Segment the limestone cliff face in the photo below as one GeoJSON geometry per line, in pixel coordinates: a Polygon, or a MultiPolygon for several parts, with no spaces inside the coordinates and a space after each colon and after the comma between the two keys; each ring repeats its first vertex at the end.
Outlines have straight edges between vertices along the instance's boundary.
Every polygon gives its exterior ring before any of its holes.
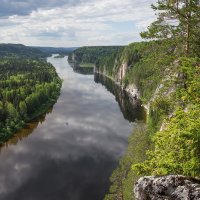
{"type": "Polygon", "coordinates": [[[135,84],[132,84],[128,85],[125,89],[129,95],[135,98],[140,98],[140,93],[138,88],[137,88],[135,84]]]}
{"type": "MultiPolygon", "coordinates": [[[[128,64],[125,62],[124,62],[118,67],[117,67],[115,62],[114,66],[112,66],[113,72],[112,71],[113,75],[112,80],[118,83],[122,84],[122,81],[126,74],[128,70],[128,64]]],[[[108,76],[108,72],[106,71],[106,67],[103,65],[101,70],[99,70],[95,65],[94,70],[94,72],[97,73],[101,74],[105,76],[107,76],[111,78],[112,77],[108,76]]]]}
{"type": "Polygon", "coordinates": [[[121,84],[123,79],[124,78],[128,70],[128,65],[125,61],[124,64],[123,62],[119,68],[117,75],[117,82],[118,80],[121,84]]]}
{"type": "Polygon", "coordinates": [[[112,77],[108,76],[107,72],[106,71],[105,66],[102,67],[103,71],[99,71],[95,65],[94,68],[94,73],[101,74],[111,79],[118,85],[127,92],[128,95],[130,99],[130,102],[132,102],[134,106],[137,105],[141,105],[142,103],[140,99],[140,94],[139,90],[136,86],[135,84],[130,84],[125,87],[124,86],[123,82],[122,82],[127,73],[129,69],[128,63],[124,61],[118,68],[115,64],[115,66],[113,66],[113,74],[116,74],[112,77]],[[116,72],[117,70],[117,74],[116,72]]]}
{"type": "Polygon", "coordinates": [[[135,185],[134,190],[136,200],[199,200],[200,198],[200,180],[180,175],[167,175],[169,176],[158,177],[152,176],[148,176],[140,178],[135,185]]]}

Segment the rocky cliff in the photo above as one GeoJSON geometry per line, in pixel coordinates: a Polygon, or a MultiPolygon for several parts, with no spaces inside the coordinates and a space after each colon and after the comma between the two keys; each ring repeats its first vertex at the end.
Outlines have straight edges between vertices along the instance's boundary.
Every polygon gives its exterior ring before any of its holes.
{"type": "Polygon", "coordinates": [[[136,184],[135,183],[134,191],[136,200],[199,200],[200,198],[200,180],[180,175],[170,175],[168,176],[159,177],[151,176],[147,176],[140,178],[136,184]]]}

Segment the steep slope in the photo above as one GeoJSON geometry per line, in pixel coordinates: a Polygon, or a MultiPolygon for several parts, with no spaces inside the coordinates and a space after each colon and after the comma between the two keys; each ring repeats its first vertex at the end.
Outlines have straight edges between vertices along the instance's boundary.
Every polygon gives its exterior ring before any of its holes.
{"type": "Polygon", "coordinates": [[[151,42],[133,43],[123,49],[123,51],[118,53],[114,56],[108,56],[100,60],[96,65],[95,71],[113,79],[125,89],[130,91],[133,95],[137,94],[142,100],[147,109],[147,123],[145,127],[138,127],[131,136],[129,146],[125,155],[119,163],[119,167],[114,171],[111,179],[112,185],[110,189],[110,194],[107,195],[105,199],[134,199],[132,191],[133,185],[141,175],[157,175],[178,174],[195,177],[200,177],[199,167],[200,162],[199,155],[200,120],[200,109],[199,105],[200,99],[200,93],[198,89],[200,86],[199,75],[200,77],[200,63],[199,58],[194,56],[189,58],[178,56],[177,57],[174,46],[166,45],[165,41],[153,41],[151,42]]]}

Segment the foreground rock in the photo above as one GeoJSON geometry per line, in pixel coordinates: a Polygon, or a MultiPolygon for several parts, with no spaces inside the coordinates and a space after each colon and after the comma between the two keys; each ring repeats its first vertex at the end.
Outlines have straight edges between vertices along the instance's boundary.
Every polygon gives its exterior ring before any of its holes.
{"type": "Polygon", "coordinates": [[[167,176],[159,177],[151,176],[141,177],[135,185],[134,191],[136,199],[137,200],[200,200],[200,180],[195,179],[179,175],[171,175],[167,176]]]}

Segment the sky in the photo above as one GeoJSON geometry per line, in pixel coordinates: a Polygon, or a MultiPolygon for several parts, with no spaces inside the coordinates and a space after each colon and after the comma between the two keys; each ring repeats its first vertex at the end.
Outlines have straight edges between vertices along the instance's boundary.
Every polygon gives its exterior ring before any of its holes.
{"type": "Polygon", "coordinates": [[[151,4],[156,0],[0,0],[0,43],[19,43],[32,46],[71,47],[105,45],[126,45],[132,42],[141,41],[139,33],[145,30],[156,17],[153,10],[151,8],[151,4]]]}

